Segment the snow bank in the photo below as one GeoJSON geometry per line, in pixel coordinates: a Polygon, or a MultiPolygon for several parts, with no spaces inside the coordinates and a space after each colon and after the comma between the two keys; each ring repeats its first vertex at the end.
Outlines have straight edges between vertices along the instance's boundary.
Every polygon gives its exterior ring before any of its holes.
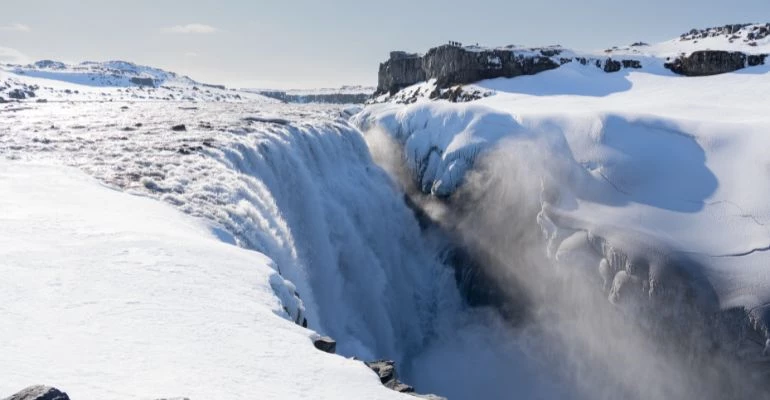
{"type": "Polygon", "coordinates": [[[219,227],[184,215],[162,203],[113,191],[74,169],[3,161],[0,165],[0,275],[3,281],[0,293],[0,376],[0,393],[12,393],[28,384],[43,382],[61,387],[75,399],[146,399],[181,396],[197,399],[310,398],[399,398],[403,396],[383,387],[375,375],[361,363],[315,350],[310,340],[311,333],[288,320],[270,285],[283,283],[267,256],[224,243],[233,239],[219,227]]]}
{"type": "MultiPolygon", "coordinates": [[[[731,362],[734,357],[752,362],[762,358],[767,336],[770,281],[760,266],[768,263],[770,209],[766,201],[770,193],[766,158],[770,80],[766,68],[714,77],[688,79],[641,71],[591,76],[591,85],[575,86],[572,78],[585,67],[575,65],[524,78],[478,82],[478,86],[500,90],[497,95],[466,104],[423,102],[407,106],[390,104],[371,105],[352,120],[369,135],[384,131],[400,145],[410,177],[423,192],[444,198],[456,212],[433,215],[487,254],[498,278],[520,282],[536,301],[535,312],[542,320],[543,336],[552,338],[553,348],[584,355],[570,361],[558,354],[553,358],[582,384],[594,385],[586,391],[594,398],[621,398],[613,387],[630,397],[720,396],[720,391],[752,375],[731,362]],[[676,352],[701,352],[710,345],[726,349],[726,357],[702,362],[721,371],[710,388],[697,383],[713,371],[705,371],[687,355],[677,358],[676,352]],[[616,316],[594,298],[597,293],[632,317],[616,316]],[[545,241],[533,237],[532,230],[542,231],[545,241]],[[677,351],[664,350],[669,339],[677,351]],[[633,359],[633,367],[621,362],[623,358],[633,359]],[[565,287],[552,293],[550,286],[565,287]]],[[[756,384],[737,384],[749,391],[758,390],[756,384]]]]}

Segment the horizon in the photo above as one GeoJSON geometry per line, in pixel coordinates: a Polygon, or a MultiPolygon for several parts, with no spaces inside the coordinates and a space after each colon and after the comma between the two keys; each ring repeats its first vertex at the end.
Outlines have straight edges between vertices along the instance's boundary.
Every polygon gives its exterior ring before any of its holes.
{"type": "Polygon", "coordinates": [[[225,7],[211,0],[169,0],[158,4],[140,0],[127,7],[111,2],[86,1],[75,4],[44,0],[33,4],[16,2],[3,5],[6,11],[0,19],[0,63],[25,63],[49,59],[75,64],[85,61],[123,60],[168,70],[200,81],[233,87],[290,90],[299,89],[337,88],[344,85],[376,86],[378,65],[387,59],[390,51],[424,52],[429,48],[451,41],[494,46],[513,44],[528,46],[561,45],[575,50],[591,51],[641,41],[652,43],[672,39],[690,29],[753,22],[753,14],[770,15],[770,4],[762,0],[748,0],[739,8],[715,1],[685,1],[675,5],[659,0],[653,0],[644,4],[621,4],[608,0],[595,0],[577,5],[565,0],[552,0],[536,4],[483,0],[475,5],[476,9],[494,9],[500,12],[468,16],[464,5],[458,2],[445,3],[431,0],[416,5],[399,0],[380,8],[347,0],[339,0],[331,4],[318,4],[304,0],[275,4],[232,0],[225,7]],[[691,11],[694,7],[707,10],[695,17],[691,11]],[[442,18],[425,18],[436,14],[440,10],[442,18]],[[556,16],[553,9],[562,11],[556,16]]]}

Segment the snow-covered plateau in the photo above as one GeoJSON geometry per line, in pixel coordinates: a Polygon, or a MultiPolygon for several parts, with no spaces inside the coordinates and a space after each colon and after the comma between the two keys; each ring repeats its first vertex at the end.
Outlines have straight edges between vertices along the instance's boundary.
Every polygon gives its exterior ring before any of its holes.
{"type": "Polygon", "coordinates": [[[175,98],[153,98],[129,81],[95,86],[54,72],[73,68],[54,63],[0,68],[0,93],[37,86],[35,95],[0,105],[0,359],[0,393],[12,393],[30,384],[56,385],[75,399],[149,399],[183,396],[193,399],[410,398],[387,387],[361,360],[394,359],[400,380],[423,392],[455,399],[683,399],[770,399],[770,157],[770,66],[762,64],[714,76],[682,77],[663,68],[665,57],[704,49],[761,52],[768,46],[760,24],[690,32],[667,43],[611,49],[643,56],[644,66],[609,73],[589,63],[572,62],[532,75],[484,80],[461,86],[464,91],[486,94],[461,104],[431,97],[436,81],[420,82],[369,106],[283,105],[257,94],[203,86],[141,69],[139,78],[167,79],[175,98]],[[320,334],[337,340],[336,355],[313,348],[320,334]]]}

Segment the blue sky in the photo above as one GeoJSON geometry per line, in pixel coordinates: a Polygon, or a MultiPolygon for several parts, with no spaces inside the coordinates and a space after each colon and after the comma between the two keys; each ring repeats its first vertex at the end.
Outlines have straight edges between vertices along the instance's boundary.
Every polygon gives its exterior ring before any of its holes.
{"type": "Polygon", "coordinates": [[[0,0],[0,61],[22,58],[33,59],[49,58],[70,61],[123,59],[173,70],[200,80],[238,86],[265,87],[316,87],[376,83],[377,64],[386,58],[390,50],[424,51],[430,47],[450,40],[491,45],[517,44],[536,45],[559,44],[576,49],[593,50],[640,40],[651,42],[669,39],[691,28],[743,22],[768,22],[770,18],[770,1],[766,0],[648,0],[642,1],[604,0],[484,0],[462,1],[414,0],[371,1],[335,0],[291,0],[273,1],[251,0],[135,0],[131,1],[83,0],[0,0]]]}

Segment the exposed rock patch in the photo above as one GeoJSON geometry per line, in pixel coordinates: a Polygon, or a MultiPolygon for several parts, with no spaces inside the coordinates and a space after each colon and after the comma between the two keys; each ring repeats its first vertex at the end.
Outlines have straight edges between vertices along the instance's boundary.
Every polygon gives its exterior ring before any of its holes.
{"type": "Polygon", "coordinates": [[[317,339],[313,342],[316,349],[320,350],[324,352],[332,354],[336,353],[336,341],[331,338],[327,336],[324,336],[317,339]]]}
{"type": "Polygon", "coordinates": [[[28,387],[13,395],[3,400],[71,400],[66,393],[52,387],[41,385],[37,385],[28,387]]]}
{"type": "Polygon", "coordinates": [[[711,50],[695,51],[688,56],[682,56],[670,63],[663,64],[665,67],[678,74],[686,76],[706,76],[732,72],[745,68],[747,66],[763,65],[767,55],[748,55],[742,52],[734,52],[711,50]]]}

